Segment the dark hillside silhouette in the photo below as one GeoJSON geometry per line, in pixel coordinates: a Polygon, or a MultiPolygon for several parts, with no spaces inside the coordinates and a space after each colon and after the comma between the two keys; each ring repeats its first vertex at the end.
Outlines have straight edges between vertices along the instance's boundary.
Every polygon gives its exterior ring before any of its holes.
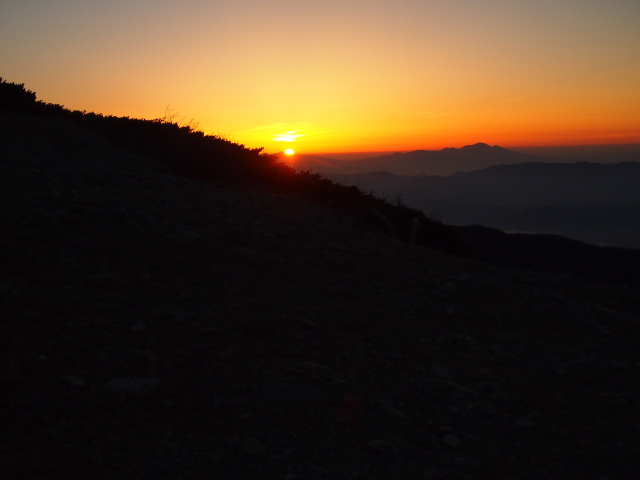
{"type": "Polygon", "coordinates": [[[330,202],[339,209],[363,219],[360,211],[374,209],[384,216],[394,228],[394,236],[403,241],[408,241],[456,254],[467,255],[469,250],[458,240],[455,232],[440,222],[429,218],[423,212],[398,203],[394,205],[370,193],[364,193],[356,188],[341,185],[308,171],[297,172],[292,168],[279,162],[276,155],[262,154],[262,148],[252,149],[216,136],[205,135],[189,126],[182,126],[162,119],[148,120],[109,116],[99,114],[68,110],[59,105],[37,101],[35,93],[26,89],[23,84],[10,83],[0,78],[0,111],[64,118],[91,129],[109,139],[113,144],[136,153],[156,158],[171,167],[178,173],[195,179],[233,184],[256,181],[268,184],[306,199],[330,202]],[[411,227],[417,221],[421,224],[416,236],[410,234],[411,227]]]}
{"type": "Polygon", "coordinates": [[[499,230],[476,225],[454,227],[468,243],[473,245],[474,252],[481,260],[512,268],[554,272],[560,274],[577,274],[592,281],[619,284],[637,285],[640,280],[640,249],[627,249],[611,247],[599,247],[556,235],[530,234],[508,234],[499,230]]]}

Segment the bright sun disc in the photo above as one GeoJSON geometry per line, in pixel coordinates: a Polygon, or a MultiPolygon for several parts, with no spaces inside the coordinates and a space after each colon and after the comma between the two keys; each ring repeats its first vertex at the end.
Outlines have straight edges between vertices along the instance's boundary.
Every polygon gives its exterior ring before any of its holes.
{"type": "Polygon", "coordinates": [[[285,154],[290,155],[292,155],[296,152],[293,149],[289,148],[285,150],[285,154]]]}

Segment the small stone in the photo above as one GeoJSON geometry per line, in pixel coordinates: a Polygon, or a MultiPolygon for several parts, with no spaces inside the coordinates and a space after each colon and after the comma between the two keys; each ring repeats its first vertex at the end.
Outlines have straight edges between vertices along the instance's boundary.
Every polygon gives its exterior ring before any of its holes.
{"type": "Polygon", "coordinates": [[[131,325],[130,330],[135,333],[137,333],[141,332],[146,329],[147,325],[143,322],[138,322],[132,326],[131,325]]]}
{"type": "Polygon", "coordinates": [[[3,281],[0,285],[0,294],[9,294],[13,292],[16,288],[16,286],[12,283],[8,281],[3,281]]]}
{"type": "Polygon", "coordinates": [[[496,407],[492,404],[485,402],[478,402],[470,405],[464,410],[463,415],[469,418],[492,418],[496,416],[497,412],[496,407]]]}
{"type": "Polygon", "coordinates": [[[442,445],[439,437],[432,432],[426,429],[418,428],[408,430],[408,434],[407,438],[411,444],[418,446],[421,448],[426,448],[432,450],[438,450],[442,448],[442,445]]]}
{"type": "Polygon", "coordinates": [[[442,440],[444,444],[451,448],[455,450],[462,450],[464,446],[463,445],[462,441],[456,436],[451,434],[448,434],[444,436],[442,440]]]}
{"type": "Polygon", "coordinates": [[[301,321],[301,325],[305,328],[309,330],[313,330],[317,329],[319,325],[317,323],[310,319],[304,319],[301,321]]]}
{"type": "Polygon", "coordinates": [[[560,367],[559,371],[562,375],[578,373],[590,371],[600,370],[604,369],[608,365],[603,360],[596,358],[584,358],[565,363],[560,367]]]}
{"type": "Polygon", "coordinates": [[[113,272],[105,272],[103,273],[97,273],[85,276],[85,281],[89,286],[112,289],[118,289],[125,288],[129,282],[126,276],[113,272]]]}
{"type": "Polygon", "coordinates": [[[479,469],[486,468],[488,464],[485,460],[481,459],[470,460],[469,465],[470,467],[475,469],[479,469]]]}
{"type": "Polygon", "coordinates": [[[317,387],[299,381],[291,378],[264,378],[262,382],[262,390],[265,400],[270,403],[279,404],[300,404],[313,405],[326,404],[328,401],[328,395],[324,391],[317,387]]]}
{"type": "Polygon", "coordinates": [[[517,419],[513,422],[513,426],[517,428],[531,428],[536,424],[533,421],[526,418],[520,418],[522,419],[517,419]]]}
{"type": "Polygon", "coordinates": [[[374,439],[366,446],[367,450],[379,455],[388,456],[393,454],[393,446],[390,442],[378,439],[374,439]]]}
{"type": "Polygon", "coordinates": [[[447,282],[439,286],[439,289],[444,292],[451,293],[456,293],[457,289],[455,285],[451,282],[447,282]]]}
{"type": "Polygon", "coordinates": [[[216,327],[204,327],[200,329],[199,328],[198,333],[201,335],[211,336],[218,335],[220,332],[220,328],[216,327]]]}
{"type": "MultiPolygon", "coordinates": [[[[438,430],[442,433],[445,434],[449,433],[453,431],[453,428],[449,425],[444,425],[444,424],[438,426],[438,430]]],[[[445,421],[450,422],[450,418],[445,421]]]]}
{"type": "Polygon", "coordinates": [[[182,307],[178,306],[173,310],[172,315],[173,319],[180,322],[185,322],[190,320],[195,317],[195,313],[182,307]]]}
{"type": "Polygon", "coordinates": [[[181,241],[186,242],[201,239],[202,237],[200,234],[192,230],[182,228],[166,235],[166,238],[177,241],[181,241]]]}
{"type": "Polygon", "coordinates": [[[52,216],[55,224],[62,226],[71,226],[78,225],[84,223],[86,219],[69,211],[65,210],[59,210],[54,212],[52,216]]]}
{"type": "Polygon", "coordinates": [[[139,392],[147,391],[151,390],[159,385],[159,378],[147,378],[125,377],[118,377],[109,381],[104,384],[104,388],[116,390],[138,391],[139,392]]]}
{"type": "Polygon", "coordinates": [[[335,416],[334,420],[335,422],[341,425],[353,425],[359,422],[358,421],[358,420],[355,416],[347,414],[342,414],[342,413],[335,416]]]}
{"type": "Polygon", "coordinates": [[[405,413],[400,410],[390,406],[386,405],[380,405],[376,410],[379,414],[391,420],[408,420],[409,418],[405,413]]]}
{"type": "Polygon", "coordinates": [[[337,375],[334,369],[328,366],[309,361],[305,361],[300,364],[299,368],[306,373],[318,375],[337,375]]]}
{"type": "Polygon", "coordinates": [[[434,479],[437,473],[437,470],[435,469],[427,469],[423,471],[423,478],[426,480],[430,480],[434,479]]]}
{"type": "Polygon", "coordinates": [[[74,385],[79,386],[83,386],[86,384],[86,380],[82,377],[71,375],[67,375],[69,376],[64,377],[65,380],[74,385]]]}
{"type": "Polygon", "coordinates": [[[151,216],[144,213],[138,211],[134,220],[136,223],[142,227],[150,227],[154,229],[159,229],[159,224],[157,220],[151,216]]]}
{"type": "Polygon", "coordinates": [[[456,370],[436,364],[430,366],[430,371],[437,376],[446,379],[450,380],[458,376],[458,372],[456,370]]]}
{"type": "Polygon", "coordinates": [[[243,453],[252,456],[261,456],[265,455],[266,451],[266,446],[259,440],[253,437],[246,440],[243,444],[241,449],[243,453]]]}
{"type": "Polygon", "coordinates": [[[448,381],[445,383],[455,389],[454,393],[458,396],[465,397],[472,397],[474,398],[479,396],[476,392],[469,388],[454,382],[448,381]]]}

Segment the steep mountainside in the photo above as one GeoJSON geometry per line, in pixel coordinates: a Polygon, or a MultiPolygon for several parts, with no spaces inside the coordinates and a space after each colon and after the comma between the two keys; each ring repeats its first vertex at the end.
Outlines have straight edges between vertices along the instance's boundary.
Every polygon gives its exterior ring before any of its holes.
{"type": "Polygon", "coordinates": [[[0,471],[6,479],[205,479],[496,479],[574,479],[633,478],[639,467],[640,290],[586,283],[571,277],[505,270],[409,244],[357,227],[353,216],[338,213],[329,202],[310,202],[252,181],[231,184],[207,183],[175,176],[155,160],[120,150],[98,135],[61,119],[1,114],[0,119],[1,244],[2,388],[0,471]]]}

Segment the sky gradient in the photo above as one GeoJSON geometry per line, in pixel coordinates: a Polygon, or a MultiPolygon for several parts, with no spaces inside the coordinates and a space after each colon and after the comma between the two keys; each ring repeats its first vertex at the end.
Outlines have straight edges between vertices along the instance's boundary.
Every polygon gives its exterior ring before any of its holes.
{"type": "Polygon", "coordinates": [[[39,99],[74,109],[149,119],[163,117],[168,106],[186,121],[194,119],[205,133],[221,135],[236,142],[274,152],[290,148],[305,152],[435,149],[481,142],[506,146],[640,143],[640,1],[636,0],[298,0],[4,0],[0,6],[0,76],[37,92],[39,99]]]}

